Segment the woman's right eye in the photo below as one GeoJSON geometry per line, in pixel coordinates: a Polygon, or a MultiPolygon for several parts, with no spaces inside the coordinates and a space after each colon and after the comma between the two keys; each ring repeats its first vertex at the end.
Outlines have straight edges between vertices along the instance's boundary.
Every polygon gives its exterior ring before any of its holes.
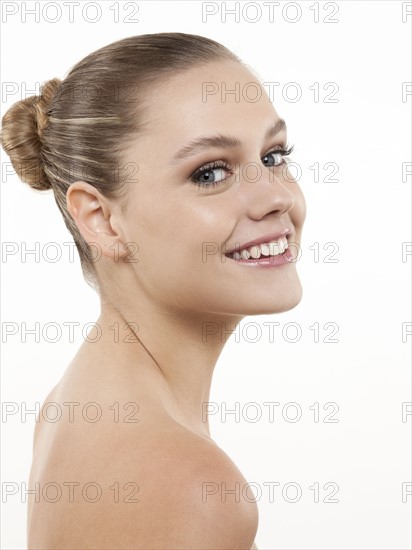
{"type": "Polygon", "coordinates": [[[216,161],[216,162],[206,165],[200,168],[193,173],[190,179],[196,184],[201,187],[214,187],[226,179],[225,176],[225,172],[229,171],[229,168],[227,164],[223,162],[216,161]]]}

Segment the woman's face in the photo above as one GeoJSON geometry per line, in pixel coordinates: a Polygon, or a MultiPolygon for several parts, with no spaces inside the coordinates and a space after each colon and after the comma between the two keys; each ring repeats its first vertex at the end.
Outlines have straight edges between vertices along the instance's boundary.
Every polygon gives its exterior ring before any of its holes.
{"type": "Polygon", "coordinates": [[[282,156],[271,151],[287,149],[286,131],[282,127],[275,136],[266,134],[281,119],[270,102],[264,88],[247,69],[232,60],[209,63],[176,75],[155,89],[145,112],[149,119],[148,130],[140,136],[128,151],[126,161],[138,164],[137,181],[130,183],[127,209],[123,222],[123,236],[138,247],[134,256],[139,262],[129,264],[134,271],[138,287],[162,308],[181,311],[242,315],[267,314],[289,310],[299,303],[302,292],[296,266],[306,208],[302,192],[282,161],[282,156]],[[264,236],[282,234],[287,230],[293,260],[271,267],[228,259],[225,253],[264,236]],[[200,138],[210,138],[218,135],[237,139],[239,144],[209,143],[189,151],[188,146],[200,138]],[[198,169],[214,161],[226,167],[211,168],[206,174],[191,177],[198,169]],[[262,96],[257,101],[259,89],[262,96]]]}

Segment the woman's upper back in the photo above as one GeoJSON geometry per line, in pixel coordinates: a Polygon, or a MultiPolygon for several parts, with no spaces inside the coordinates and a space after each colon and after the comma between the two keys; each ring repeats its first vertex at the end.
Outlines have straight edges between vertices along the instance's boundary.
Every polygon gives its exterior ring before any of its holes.
{"type": "Polygon", "coordinates": [[[228,456],[211,440],[195,433],[174,419],[144,371],[133,373],[127,383],[120,372],[102,371],[100,379],[93,379],[93,372],[74,363],[44,402],[36,429],[29,488],[37,487],[37,495],[29,496],[28,538],[29,548],[65,549],[188,548],[251,548],[257,530],[258,516],[257,506],[242,474],[228,456]],[[60,411],[61,417],[55,422],[56,411],[60,411]]]}

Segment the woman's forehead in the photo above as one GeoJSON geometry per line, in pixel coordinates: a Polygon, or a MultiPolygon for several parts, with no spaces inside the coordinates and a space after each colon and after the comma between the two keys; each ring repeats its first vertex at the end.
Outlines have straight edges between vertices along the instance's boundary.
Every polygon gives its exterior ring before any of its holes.
{"type": "Polygon", "coordinates": [[[151,100],[147,102],[146,114],[151,123],[147,127],[152,131],[165,136],[172,127],[182,136],[188,138],[200,132],[204,133],[210,131],[214,133],[225,130],[231,127],[235,130],[238,125],[242,127],[248,125],[259,126],[269,119],[274,120],[278,118],[275,110],[263,85],[257,80],[255,76],[240,64],[232,61],[217,61],[187,70],[165,81],[157,88],[151,100]]]}

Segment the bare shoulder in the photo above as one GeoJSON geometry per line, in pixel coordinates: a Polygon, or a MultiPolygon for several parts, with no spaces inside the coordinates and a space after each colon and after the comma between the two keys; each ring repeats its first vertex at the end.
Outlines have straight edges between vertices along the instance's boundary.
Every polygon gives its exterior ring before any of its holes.
{"type": "Polygon", "coordinates": [[[177,430],[172,437],[165,439],[153,446],[153,462],[140,469],[139,499],[145,520],[136,529],[137,539],[142,548],[201,548],[216,549],[251,548],[257,529],[257,507],[250,493],[245,492],[246,481],[231,459],[214,442],[177,430]]]}
{"type": "MultiPolygon", "coordinates": [[[[129,422],[114,422],[115,416],[107,418],[105,422],[83,422],[74,429],[75,423],[43,427],[37,448],[48,446],[47,461],[32,471],[31,483],[40,482],[39,503],[32,500],[29,518],[29,548],[82,549],[170,549],[175,548],[208,549],[251,548],[257,531],[258,515],[257,506],[242,474],[227,454],[213,442],[195,434],[157,412],[142,414],[143,422],[133,422],[133,415],[138,416],[137,411],[130,407],[126,410],[129,422]],[[56,429],[55,433],[47,435],[49,429],[56,429]]],[[[115,406],[111,414],[125,415],[125,410],[117,411],[115,406]]],[[[91,419],[96,413],[91,405],[88,414],[91,419]]],[[[108,401],[101,408],[111,406],[108,401]]]]}

